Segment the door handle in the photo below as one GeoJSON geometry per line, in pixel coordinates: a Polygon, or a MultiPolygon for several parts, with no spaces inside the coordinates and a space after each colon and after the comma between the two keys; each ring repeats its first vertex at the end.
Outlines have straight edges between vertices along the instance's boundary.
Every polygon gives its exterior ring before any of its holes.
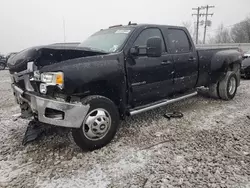
{"type": "Polygon", "coordinates": [[[195,57],[191,57],[187,60],[190,61],[196,61],[196,58],[195,57]]]}
{"type": "Polygon", "coordinates": [[[161,65],[167,65],[172,64],[172,62],[168,60],[169,61],[163,61],[162,60],[161,65]]]}

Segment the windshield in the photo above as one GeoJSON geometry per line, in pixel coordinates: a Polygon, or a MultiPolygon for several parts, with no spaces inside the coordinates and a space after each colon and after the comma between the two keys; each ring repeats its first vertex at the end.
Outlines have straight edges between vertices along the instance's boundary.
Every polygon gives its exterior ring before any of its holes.
{"type": "Polygon", "coordinates": [[[102,30],[96,33],[88,38],[78,46],[83,47],[84,47],[109,53],[116,52],[122,46],[132,30],[132,28],[111,28],[113,29],[103,30],[102,30]]]}

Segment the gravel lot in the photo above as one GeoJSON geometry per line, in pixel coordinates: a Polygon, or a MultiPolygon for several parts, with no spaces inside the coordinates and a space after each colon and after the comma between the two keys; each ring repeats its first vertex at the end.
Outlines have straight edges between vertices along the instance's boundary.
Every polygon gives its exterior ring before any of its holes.
{"type": "Polygon", "coordinates": [[[0,187],[39,187],[44,188],[65,187],[131,187],[240,187],[250,187],[250,121],[247,117],[250,113],[250,81],[243,80],[234,100],[230,101],[213,100],[199,96],[169,106],[128,118],[122,124],[117,136],[111,144],[99,150],[91,152],[82,152],[74,143],[69,133],[63,132],[45,137],[26,146],[21,145],[28,121],[20,119],[16,119],[15,114],[19,113],[19,108],[15,103],[11,91],[8,71],[0,71],[0,176],[0,187]],[[184,117],[180,119],[174,119],[168,120],[163,117],[164,112],[178,110],[184,113],[184,117]]]}

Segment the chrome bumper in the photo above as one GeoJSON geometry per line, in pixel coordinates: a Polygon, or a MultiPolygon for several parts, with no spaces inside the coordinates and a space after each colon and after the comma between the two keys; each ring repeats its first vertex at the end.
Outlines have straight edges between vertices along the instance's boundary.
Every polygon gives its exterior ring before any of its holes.
{"type": "Polygon", "coordinates": [[[25,92],[25,96],[29,96],[27,97],[30,99],[24,98],[24,91],[12,83],[12,87],[16,98],[18,103],[27,102],[30,106],[34,114],[37,114],[38,118],[39,121],[45,123],[53,125],[71,128],[80,128],[85,117],[86,116],[89,109],[89,105],[84,105],[80,103],[75,104],[64,102],[58,101],[54,99],[50,99],[38,96],[29,92],[25,92]],[[58,119],[58,117],[50,117],[46,116],[46,112],[45,114],[46,109],[50,109],[59,111],[63,113],[63,114],[62,118],[58,119]]]}

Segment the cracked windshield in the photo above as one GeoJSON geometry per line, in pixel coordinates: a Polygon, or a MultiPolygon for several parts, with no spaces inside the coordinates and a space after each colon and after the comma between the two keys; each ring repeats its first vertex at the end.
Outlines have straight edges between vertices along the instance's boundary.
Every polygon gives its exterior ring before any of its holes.
{"type": "Polygon", "coordinates": [[[0,0],[0,77],[0,188],[176,188],[250,188],[250,0],[233,1],[199,0],[182,1],[146,0],[128,1],[114,0],[99,1],[35,0],[0,0]]]}

